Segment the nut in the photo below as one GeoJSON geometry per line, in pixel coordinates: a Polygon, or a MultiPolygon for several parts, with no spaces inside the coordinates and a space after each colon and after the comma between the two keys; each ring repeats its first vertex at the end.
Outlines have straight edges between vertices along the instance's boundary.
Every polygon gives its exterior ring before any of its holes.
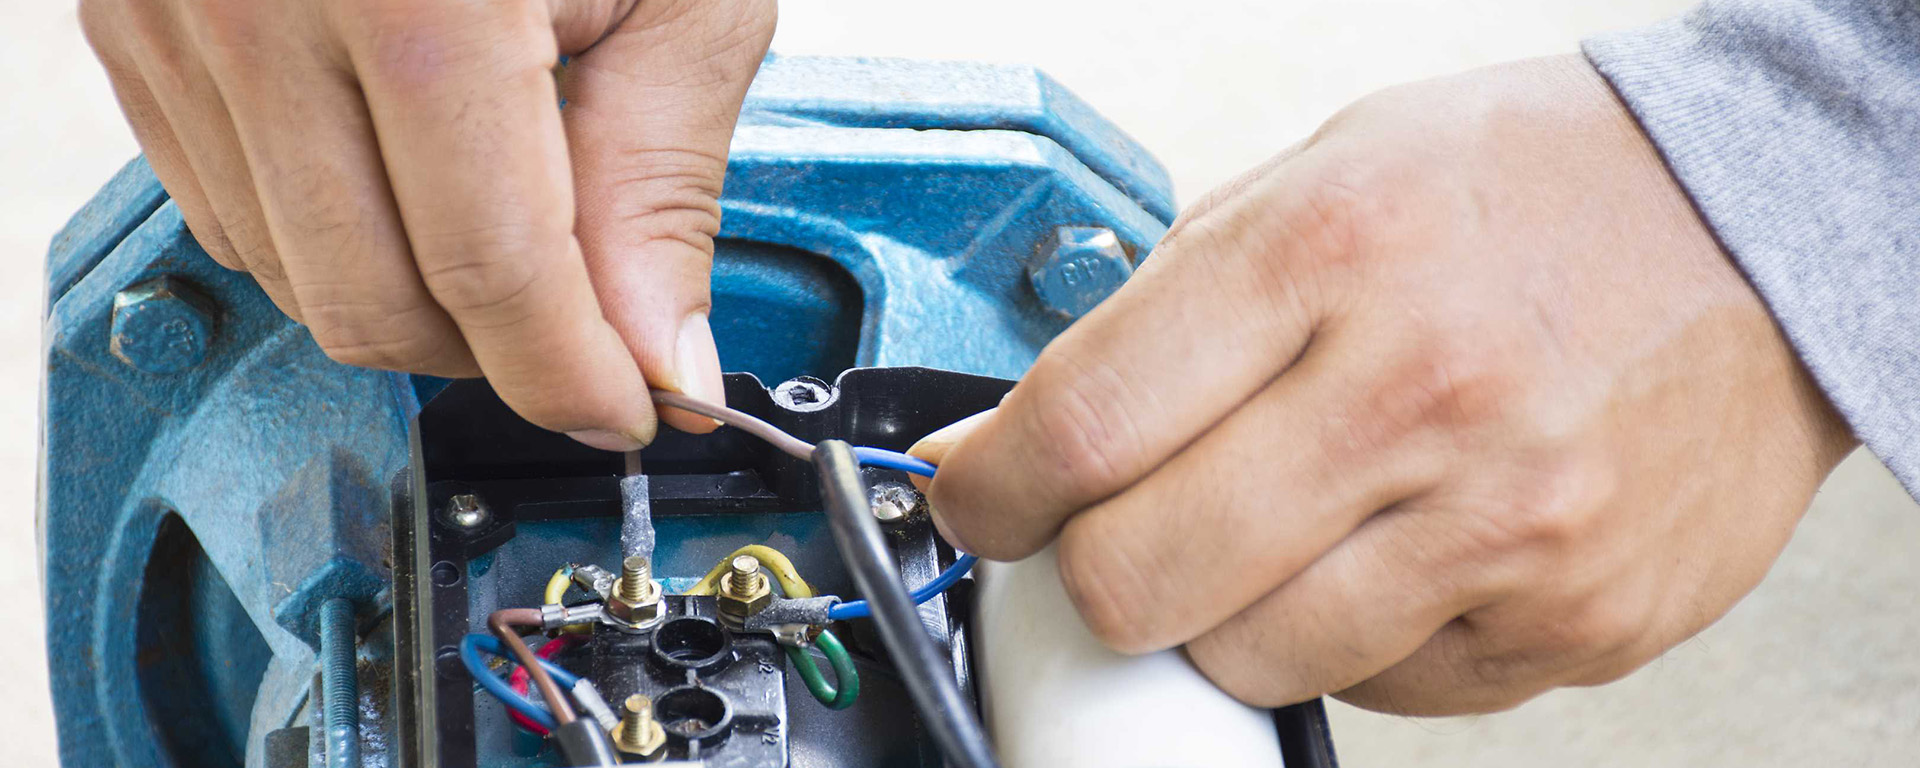
{"type": "Polygon", "coordinates": [[[623,704],[621,720],[612,733],[616,748],[623,753],[646,757],[660,753],[666,741],[666,734],[664,729],[653,716],[652,702],[647,696],[637,694],[628,697],[623,704]]]}
{"type": "Polygon", "coordinates": [[[129,366],[151,374],[176,374],[197,366],[209,353],[217,329],[218,309],[212,300],[184,280],[170,276],[161,276],[134,284],[114,294],[110,327],[109,352],[129,366]]]}
{"type": "Polygon", "coordinates": [[[605,613],[609,622],[618,628],[628,631],[638,631],[659,622],[665,614],[661,585],[651,575],[650,563],[646,557],[630,556],[622,562],[622,573],[606,603],[605,613]]]}
{"type": "Polygon", "coordinates": [[[719,615],[732,629],[741,627],[745,619],[758,613],[772,603],[773,597],[768,579],[762,571],[759,560],[749,555],[741,555],[733,559],[730,564],[731,570],[722,581],[716,602],[719,615]]]}
{"type": "Polygon", "coordinates": [[[1103,227],[1063,227],[1057,228],[1041,245],[1029,267],[1030,282],[1041,300],[1049,310],[1069,318],[1077,318],[1087,313],[1129,279],[1134,269],[1132,258],[1113,231],[1103,227]]]}

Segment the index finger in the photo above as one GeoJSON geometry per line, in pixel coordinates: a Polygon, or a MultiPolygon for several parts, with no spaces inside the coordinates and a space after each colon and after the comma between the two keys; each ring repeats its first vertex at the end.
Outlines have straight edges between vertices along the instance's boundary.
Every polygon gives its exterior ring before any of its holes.
{"type": "Polygon", "coordinates": [[[337,18],[374,122],[383,159],[415,259],[430,293],[451,315],[496,391],[516,412],[542,427],[571,433],[598,447],[627,451],[651,439],[657,427],[642,374],[598,305],[576,238],[570,167],[552,71],[557,62],[557,45],[542,3],[504,3],[473,9],[457,3],[429,0],[396,4],[364,3],[337,18]]]}
{"type": "Polygon", "coordinates": [[[930,491],[939,524],[956,546],[990,559],[1021,559],[1053,539],[1068,516],[1128,487],[1225,417],[1293,363],[1314,331],[1320,314],[1314,262],[1348,249],[1338,187],[1313,183],[1312,174],[1288,171],[1296,159],[1265,169],[1190,221],[1179,223],[1128,284],[1050,344],[993,415],[975,421],[963,436],[936,433],[914,451],[944,453],[930,491]]]}

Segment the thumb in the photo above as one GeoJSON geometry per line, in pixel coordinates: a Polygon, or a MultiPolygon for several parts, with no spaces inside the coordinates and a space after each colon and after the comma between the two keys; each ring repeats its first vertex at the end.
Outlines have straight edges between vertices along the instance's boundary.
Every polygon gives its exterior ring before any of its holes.
{"type": "MultiPolygon", "coordinates": [[[[724,402],[719,362],[709,323],[711,261],[720,222],[719,202],[730,140],[746,92],[771,40],[777,12],[773,0],[670,0],[632,4],[602,0],[558,0],[554,25],[563,53],[575,54],[562,75],[566,127],[573,167],[576,208],[575,226],[603,313],[620,334],[650,386],[677,391],[714,403],[724,402]],[[602,38],[592,31],[613,26],[602,38]]],[[[661,418],[680,429],[705,432],[715,425],[711,420],[670,409],[661,418]]]]}
{"type": "MultiPolygon", "coordinates": [[[[938,466],[954,448],[982,424],[994,416],[998,409],[990,409],[965,418],[923,437],[908,450],[909,454],[938,466]]],[[[910,478],[928,497],[932,521],[938,532],[949,544],[962,551],[970,551],[963,542],[956,537],[952,528],[943,517],[936,496],[941,493],[952,493],[950,489],[917,475],[910,478]]]]}
{"type": "MultiPolygon", "coordinates": [[[[938,466],[952,449],[976,429],[981,423],[990,418],[997,412],[997,407],[974,414],[924,436],[906,451],[911,455],[938,466]]],[[[915,482],[927,482],[924,478],[914,476],[915,482]]]]}

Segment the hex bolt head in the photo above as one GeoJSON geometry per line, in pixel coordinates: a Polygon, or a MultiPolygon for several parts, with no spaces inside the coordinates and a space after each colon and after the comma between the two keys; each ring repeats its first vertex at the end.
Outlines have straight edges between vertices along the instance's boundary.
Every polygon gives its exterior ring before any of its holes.
{"type": "Polygon", "coordinates": [[[110,353],[128,365],[145,372],[160,375],[181,373],[196,366],[205,359],[213,343],[217,329],[219,312],[217,305],[202,292],[182,279],[171,276],[160,276],[131,285],[115,294],[110,326],[110,353]]]}
{"type": "Polygon", "coordinates": [[[1081,317],[1120,287],[1132,274],[1134,267],[1132,258],[1112,230],[1102,227],[1061,226],[1057,228],[1040,246],[1028,269],[1030,281],[1042,302],[1049,310],[1069,318],[1081,317]]]}

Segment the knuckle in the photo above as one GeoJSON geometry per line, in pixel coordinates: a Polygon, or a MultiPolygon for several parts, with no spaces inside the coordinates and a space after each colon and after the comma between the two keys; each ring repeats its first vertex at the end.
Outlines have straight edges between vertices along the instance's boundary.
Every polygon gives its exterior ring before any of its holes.
{"type": "Polygon", "coordinates": [[[492,327],[522,322],[531,309],[525,301],[542,276],[527,254],[547,249],[556,236],[540,229],[513,225],[496,225],[454,235],[448,243],[426,242],[421,252],[444,254],[440,262],[424,270],[422,276],[435,300],[452,313],[492,327]]]}
{"type": "Polygon", "coordinates": [[[114,43],[115,39],[112,33],[115,27],[117,15],[120,9],[114,6],[113,0],[80,0],[76,7],[77,18],[84,38],[93,49],[100,50],[114,43]]]}
{"type": "Polygon", "coordinates": [[[1494,551],[1520,553],[1544,552],[1563,554],[1589,538],[1604,522],[1604,514],[1613,483],[1608,475],[1585,461],[1541,459],[1538,466],[1522,468],[1520,477],[1506,483],[1488,498],[1496,500],[1484,509],[1480,519],[1489,534],[1487,542],[1494,551]]]}
{"type": "Polygon", "coordinates": [[[264,5],[250,0],[195,0],[195,33],[200,42],[217,57],[229,63],[240,64],[252,54],[266,49],[265,39],[270,31],[262,13],[264,5]]]}
{"type": "Polygon", "coordinates": [[[235,216],[222,221],[222,234],[235,255],[243,263],[259,278],[275,281],[285,281],[286,274],[263,219],[249,216],[235,216]]]}
{"type": "MultiPolygon", "coordinates": [[[[715,3],[696,0],[692,2],[646,2],[633,9],[628,19],[632,27],[671,33],[681,40],[689,62],[703,63],[742,59],[753,62],[761,55],[774,34],[778,10],[775,0],[749,0],[745,2],[715,3]],[[747,48],[748,56],[733,55],[747,48]]],[[[700,82],[722,82],[728,74],[728,70],[709,66],[686,68],[686,78],[700,78],[700,82]]]]}
{"type": "Polygon", "coordinates": [[[1132,559],[1116,556],[1106,542],[1089,536],[1077,535],[1070,526],[1057,545],[1059,575],[1069,597],[1091,633],[1105,646],[1122,653],[1136,654],[1158,650],[1149,626],[1152,603],[1137,586],[1144,582],[1132,559]]]}
{"type": "Polygon", "coordinates": [[[350,47],[364,49],[363,67],[385,83],[405,91],[432,91],[450,76],[480,74],[501,77],[552,70],[558,63],[558,49],[543,6],[527,0],[497,0],[475,4],[430,0],[361,0],[344,18],[349,25],[350,47]]]}
{"type": "Polygon", "coordinates": [[[408,320],[408,315],[419,312],[419,308],[400,309],[364,302],[329,301],[304,306],[302,315],[316,342],[332,360],[351,366],[401,371],[421,371],[437,359],[447,343],[447,339],[435,339],[412,330],[422,325],[408,320]]]}
{"type": "Polygon", "coordinates": [[[203,251],[219,263],[232,269],[250,271],[250,266],[239,254],[227,236],[221,222],[209,212],[194,206],[194,210],[189,210],[188,206],[182,205],[180,209],[188,230],[203,251]]]}
{"type": "Polygon", "coordinates": [[[1196,213],[1156,249],[1188,268],[1197,269],[1221,282],[1250,283],[1261,290],[1234,293],[1258,298],[1249,305],[1235,308],[1261,324],[1298,327],[1331,309],[1337,297],[1355,294],[1342,288],[1362,255],[1361,222],[1366,205],[1361,190],[1338,174],[1324,170],[1290,171],[1257,176],[1242,187],[1221,194],[1233,194],[1238,199],[1212,202],[1206,211],[1196,213]]]}
{"type": "Polygon", "coordinates": [[[1127,404],[1142,402],[1125,375],[1104,361],[1084,358],[1080,353],[1064,349],[1049,355],[1045,369],[1038,372],[1030,392],[1046,394],[1027,411],[1033,427],[1028,431],[1039,459],[1057,480],[1055,495],[1070,502],[1081,503],[1106,496],[1128,483],[1144,463],[1144,440],[1127,404]]]}
{"type": "Polygon", "coordinates": [[[1363,399],[1371,423],[1383,433],[1373,436],[1377,442],[1388,443],[1434,429],[1456,432],[1499,421],[1515,391],[1500,363],[1487,353],[1472,349],[1456,336],[1428,341],[1421,349],[1394,365],[1375,385],[1369,396],[1363,399]]]}
{"type": "Polygon", "coordinates": [[[412,343],[400,340],[377,340],[354,337],[343,338],[337,332],[324,336],[316,331],[315,338],[329,358],[341,364],[358,367],[408,372],[416,372],[422,368],[427,358],[412,343]]]}
{"type": "MultiPolygon", "coordinates": [[[[602,184],[595,180],[593,194],[605,196],[614,203],[608,207],[611,221],[592,229],[604,235],[611,233],[630,239],[633,246],[656,241],[672,241],[710,257],[721,225],[720,197],[726,164],[725,157],[693,150],[647,148],[623,150],[606,164],[623,170],[602,184]]],[[[591,217],[599,207],[587,207],[582,215],[591,217]]]]}
{"type": "Polygon", "coordinates": [[[1566,656],[1588,660],[1620,652],[1638,643],[1648,632],[1651,616],[1642,603],[1615,599],[1590,601],[1552,629],[1548,638],[1549,648],[1566,656]]]}
{"type": "Polygon", "coordinates": [[[1288,228],[1312,247],[1306,252],[1333,259],[1332,265],[1361,254],[1360,237],[1372,220],[1370,213],[1373,200],[1379,199],[1385,190],[1377,189],[1356,166],[1329,162],[1308,172],[1305,179],[1293,182],[1299,203],[1286,209],[1288,228]]]}

